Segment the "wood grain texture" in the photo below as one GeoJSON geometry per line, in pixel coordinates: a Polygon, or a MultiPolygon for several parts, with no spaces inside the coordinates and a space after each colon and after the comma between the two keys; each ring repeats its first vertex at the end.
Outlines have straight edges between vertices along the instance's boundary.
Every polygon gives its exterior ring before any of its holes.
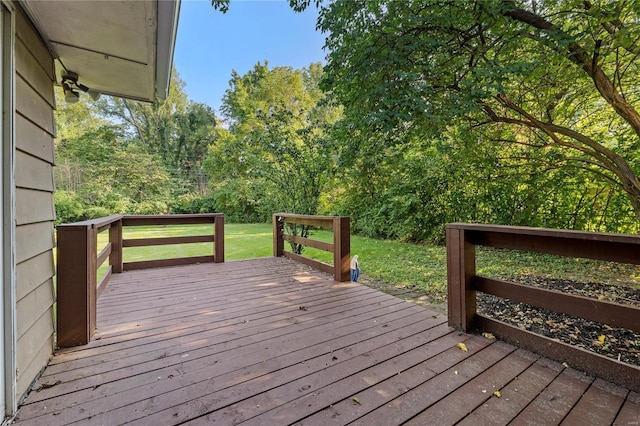
{"type": "Polygon", "coordinates": [[[548,407],[549,393],[561,391],[568,393],[550,406],[563,416],[589,404],[578,402],[583,394],[615,403],[625,420],[640,413],[635,394],[623,394],[576,372],[505,343],[455,332],[446,325],[446,317],[357,283],[335,281],[331,275],[283,258],[269,258],[132,271],[114,275],[98,302],[98,328],[95,339],[87,345],[59,351],[34,387],[42,389],[28,395],[17,416],[16,425],[107,424],[233,424],[242,422],[251,425],[401,424],[439,418],[445,422],[483,418],[483,404],[493,404],[503,419],[519,419],[548,407]],[[513,406],[500,408],[493,392],[494,386],[510,393],[523,392],[513,406]],[[466,353],[456,346],[462,341],[467,347],[466,353]]]}

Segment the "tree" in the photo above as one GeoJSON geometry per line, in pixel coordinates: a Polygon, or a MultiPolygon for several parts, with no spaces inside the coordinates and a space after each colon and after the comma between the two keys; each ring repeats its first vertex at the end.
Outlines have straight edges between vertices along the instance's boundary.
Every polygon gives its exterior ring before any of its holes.
{"type": "Polygon", "coordinates": [[[169,95],[166,100],[153,103],[148,103],[116,98],[110,98],[100,101],[100,111],[105,115],[116,119],[123,124],[130,134],[134,138],[150,153],[158,155],[176,180],[181,181],[187,186],[186,190],[202,193],[206,190],[206,177],[202,168],[202,162],[209,146],[217,139],[217,119],[212,108],[204,104],[189,101],[185,89],[185,85],[174,68],[172,75],[169,95]]]}
{"type": "Polygon", "coordinates": [[[126,139],[124,132],[116,126],[103,126],[93,131],[89,131],[77,137],[64,139],[57,145],[57,156],[61,162],[72,165],[73,169],[77,171],[77,180],[74,187],[57,187],[63,192],[56,197],[57,209],[64,220],[75,220],[123,213],[148,214],[167,213],[170,194],[170,176],[157,157],[144,151],[142,147],[126,139]],[[78,216],[72,218],[72,212],[78,216]]]}
{"type": "MultiPolygon", "coordinates": [[[[389,141],[396,144],[398,139],[440,134],[460,125],[466,125],[467,139],[496,144],[508,143],[526,148],[520,159],[528,159],[550,170],[564,169],[571,173],[585,170],[628,196],[633,210],[640,217],[640,182],[637,177],[640,119],[637,109],[637,84],[640,29],[637,2],[484,0],[464,2],[455,0],[411,1],[332,1],[323,5],[318,25],[327,35],[326,47],[330,51],[324,87],[332,92],[344,106],[348,125],[359,133],[364,143],[373,139],[373,135],[394,135],[389,141]]],[[[293,8],[305,8],[309,0],[292,0],[293,8]]]]}
{"type": "Polygon", "coordinates": [[[287,67],[276,67],[270,70],[267,64],[258,63],[244,75],[233,73],[221,110],[230,123],[229,133],[211,148],[207,168],[217,193],[229,200],[229,188],[234,188],[234,192],[239,198],[243,193],[246,199],[237,205],[245,216],[247,207],[254,209],[256,218],[266,221],[274,211],[281,211],[305,214],[316,214],[319,208],[320,196],[334,170],[334,159],[332,155],[332,141],[327,131],[340,116],[341,110],[326,99],[318,85],[322,75],[322,65],[313,63],[307,69],[297,70],[287,67]]]}

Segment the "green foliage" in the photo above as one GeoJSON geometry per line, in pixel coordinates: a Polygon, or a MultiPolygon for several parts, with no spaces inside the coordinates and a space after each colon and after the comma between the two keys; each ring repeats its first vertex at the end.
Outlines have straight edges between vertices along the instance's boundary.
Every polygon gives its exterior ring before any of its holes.
{"type": "Polygon", "coordinates": [[[340,116],[342,110],[326,100],[318,85],[322,75],[321,64],[311,64],[308,69],[296,70],[286,67],[269,68],[267,64],[257,63],[253,70],[242,76],[234,72],[224,99],[222,111],[231,124],[229,131],[222,134],[217,143],[210,147],[206,167],[210,176],[216,205],[233,220],[250,221],[267,221],[275,211],[315,214],[318,210],[320,197],[335,168],[332,152],[332,141],[328,135],[329,128],[340,116]]]}
{"type": "Polygon", "coordinates": [[[193,193],[187,193],[179,196],[172,200],[170,209],[173,214],[207,213],[213,213],[217,212],[215,201],[212,195],[203,196],[193,193]]]}
{"type": "Polygon", "coordinates": [[[99,112],[106,117],[117,120],[127,132],[130,139],[135,139],[145,151],[158,157],[164,166],[171,174],[176,184],[180,183],[183,187],[183,191],[205,194],[207,189],[207,177],[202,168],[202,162],[208,149],[218,137],[217,120],[213,110],[207,105],[189,101],[184,90],[185,85],[174,68],[169,95],[166,100],[150,104],[118,98],[106,98],[98,103],[99,112]]]}
{"type": "MultiPolygon", "coordinates": [[[[640,116],[636,110],[639,40],[638,11],[633,2],[515,2],[494,0],[481,2],[443,1],[368,1],[326,2],[320,14],[319,27],[328,34],[326,45],[330,52],[324,85],[346,107],[343,128],[352,145],[345,153],[360,157],[402,144],[441,139],[443,135],[457,137],[453,149],[464,149],[474,158],[487,158],[501,176],[508,170],[510,177],[500,188],[510,190],[512,194],[498,194],[505,206],[479,206],[493,211],[497,221],[541,221],[548,208],[542,204],[551,183],[564,194],[563,185],[577,189],[560,201],[563,212],[587,216],[584,202],[617,207],[620,193],[629,198],[631,208],[623,208],[622,222],[637,227],[633,212],[640,215],[640,181],[637,177],[640,116]],[[546,173],[529,179],[528,172],[533,169],[546,173]],[[582,190],[584,181],[598,196],[582,190]],[[517,195],[515,188],[535,194],[517,195]],[[527,206],[518,206],[518,198],[526,200],[527,206]]],[[[591,218],[575,220],[570,226],[587,229],[608,227],[607,221],[591,218]]],[[[403,191],[395,202],[410,213],[415,201],[403,191]]],[[[460,177],[469,182],[482,178],[473,166],[460,177]]],[[[303,8],[309,2],[302,0],[294,3],[303,8]]],[[[367,173],[378,167],[364,164],[367,173]]]]}
{"type": "Polygon", "coordinates": [[[54,198],[56,214],[56,223],[68,223],[78,221],[84,219],[85,209],[81,200],[77,193],[73,192],[59,190],[54,193],[54,198]]]}

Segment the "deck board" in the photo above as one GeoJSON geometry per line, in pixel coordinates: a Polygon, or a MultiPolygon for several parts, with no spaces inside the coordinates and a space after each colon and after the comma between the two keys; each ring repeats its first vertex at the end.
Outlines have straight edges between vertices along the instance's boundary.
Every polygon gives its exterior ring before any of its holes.
{"type": "Polygon", "coordinates": [[[188,424],[305,425],[350,424],[373,425],[418,424],[540,424],[542,418],[548,424],[577,421],[586,424],[628,423],[640,419],[639,396],[502,342],[456,332],[447,326],[445,316],[356,283],[338,283],[326,274],[281,257],[250,260],[152,269],[116,274],[98,302],[98,328],[94,340],[87,345],[58,351],[20,408],[15,425],[106,424],[188,424]],[[594,404],[603,405],[596,417],[589,414],[594,404]],[[456,346],[464,341],[466,353],[456,346]],[[500,399],[492,393],[501,390],[500,399]]]}

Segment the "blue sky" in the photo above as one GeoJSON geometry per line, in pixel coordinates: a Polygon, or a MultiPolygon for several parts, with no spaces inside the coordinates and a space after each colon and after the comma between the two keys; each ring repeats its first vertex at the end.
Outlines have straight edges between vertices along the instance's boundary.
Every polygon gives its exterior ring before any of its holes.
{"type": "Polygon", "coordinates": [[[270,66],[288,66],[301,69],[313,62],[324,61],[325,53],[322,49],[324,36],[315,30],[317,12],[314,6],[302,13],[296,13],[291,10],[287,1],[265,0],[232,1],[228,12],[224,14],[213,9],[209,0],[182,0],[174,57],[174,63],[181,77],[187,83],[186,92],[191,100],[208,104],[219,114],[221,99],[226,89],[233,69],[243,75],[258,62],[267,60],[270,66]]]}

